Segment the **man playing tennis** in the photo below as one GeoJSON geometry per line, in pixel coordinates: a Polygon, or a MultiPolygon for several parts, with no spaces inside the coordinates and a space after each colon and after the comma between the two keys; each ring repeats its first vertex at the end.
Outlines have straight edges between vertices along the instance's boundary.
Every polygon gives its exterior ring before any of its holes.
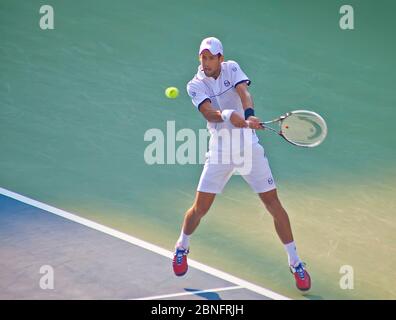
{"type": "MultiPolygon", "coordinates": [[[[245,147],[249,146],[251,150],[249,159],[243,159],[250,165],[249,172],[240,173],[255,193],[257,193],[267,209],[273,217],[276,231],[286,250],[290,269],[295,279],[297,288],[303,291],[309,290],[311,286],[311,279],[297,253],[288,216],[278,198],[275,183],[263,148],[260,144],[254,130],[262,128],[259,118],[255,117],[252,98],[248,90],[250,81],[235,61],[224,61],[222,44],[217,38],[212,37],[202,40],[199,51],[200,63],[197,74],[187,85],[187,90],[192,102],[207,121],[211,139],[204,168],[197,189],[195,201],[190,209],[186,212],[180,236],[176,243],[173,264],[174,273],[178,276],[184,275],[188,270],[187,257],[189,250],[189,238],[211,206],[216,195],[221,193],[229,178],[235,173],[236,167],[232,162],[217,162],[212,160],[222,155],[231,153],[225,144],[215,143],[214,139],[221,130],[238,131],[239,136],[243,136],[245,147]],[[246,136],[251,140],[246,142],[246,136]]],[[[231,139],[235,139],[235,135],[230,135],[231,139]]]]}

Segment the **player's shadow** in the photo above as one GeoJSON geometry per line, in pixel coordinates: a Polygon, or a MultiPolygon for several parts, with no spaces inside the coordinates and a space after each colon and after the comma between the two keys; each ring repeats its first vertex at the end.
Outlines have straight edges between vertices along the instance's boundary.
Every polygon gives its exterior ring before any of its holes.
{"type": "Polygon", "coordinates": [[[185,288],[183,289],[188,292],[193,292],[193,294],[197,296],[202,297],[208,300],[222,300],[218,293],[214,292],[202,292],[202,290],[201,289],[185,288]]]}

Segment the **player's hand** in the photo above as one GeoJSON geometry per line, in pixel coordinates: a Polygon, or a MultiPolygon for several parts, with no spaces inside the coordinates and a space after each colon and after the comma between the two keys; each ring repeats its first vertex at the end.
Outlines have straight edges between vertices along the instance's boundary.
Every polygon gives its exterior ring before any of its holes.
{"type": "Polygon", "coordinates": [[[240,116],[237,112],[233,112],[230,118],[230,122],[236,127],[241,128],[247,128],[248,126],[248,125],[245,119],[240,116]]]}
{"type": "Polygon", "coordinates": [[[246,121],[247,121],[249,128],[259,130],[261,130],[265,128],[260,124],[261,120],[258,118],[254,116],[250,116],[246,121]]]}

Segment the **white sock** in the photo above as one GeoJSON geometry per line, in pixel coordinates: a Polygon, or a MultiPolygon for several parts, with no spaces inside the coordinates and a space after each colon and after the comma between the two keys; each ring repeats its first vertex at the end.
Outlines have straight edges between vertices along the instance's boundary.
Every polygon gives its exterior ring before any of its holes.
{"type": "Polygon", "coordinates": [[[288,261],[290,266],[294,266],[299,262],[301,261],[297,253],[295,242],[294,241],[284,245],[288,255],[288,261]]]}
{"type": "Polygon", "coordinates": [[[190,236],[185,234],[184,234],[183,230],[182,230],[178,240],[177,239],[176,247],[182,246],[181,247],[185,248],[183,249],[188,249],[189,247],[189,240],[190,236]]]}

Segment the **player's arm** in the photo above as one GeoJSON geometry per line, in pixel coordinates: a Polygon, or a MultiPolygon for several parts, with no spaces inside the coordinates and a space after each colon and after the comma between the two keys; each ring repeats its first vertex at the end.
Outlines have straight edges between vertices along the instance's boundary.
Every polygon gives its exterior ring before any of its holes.
{"type": "Polygon", "coordinates": [[[235,88],[241,100],[244,111],[245,110],[248,108],[254,108],[253,104],[253,100],[251,95],[249,91],[248,90],[248,84],[245,82],[241,82],[243,83],[239,83],[235,88]]]}
{"type": "MultiPolygon", "coordinates": [[[[213,108],[209,99],[207,99],[199,105],[199,110],[203,115],[207,121],[212,122],[222,122],[224,121],[222,115],[220,111],[213,108]]],[[[236,112],[232,112],[232,113],[229,120],[235,127],[244,128],[242,127],[247,127],[247,124],[245,120],[236,112]]]]}
{"type": "Polygon", "coordinates": [[[199,105],[199,110],[207,121],[212,122],[223,122],[223,120],[221,116],[221,112],[220,111],[213,108],[209,99],[207,99],[199,105]]]}
{"type": "Polygon", "coordinates": [[[264,128],[260,125],[260,120],[259,118],[254,116],[254,108],[252,96],[248,90],[248,85],[246,82],[242,82],[238,84],[235,88],[241,100],[243,108],[245,111],[245,115],[247,121],[248,121],[250,129],[260,129],[264,128]]]}

